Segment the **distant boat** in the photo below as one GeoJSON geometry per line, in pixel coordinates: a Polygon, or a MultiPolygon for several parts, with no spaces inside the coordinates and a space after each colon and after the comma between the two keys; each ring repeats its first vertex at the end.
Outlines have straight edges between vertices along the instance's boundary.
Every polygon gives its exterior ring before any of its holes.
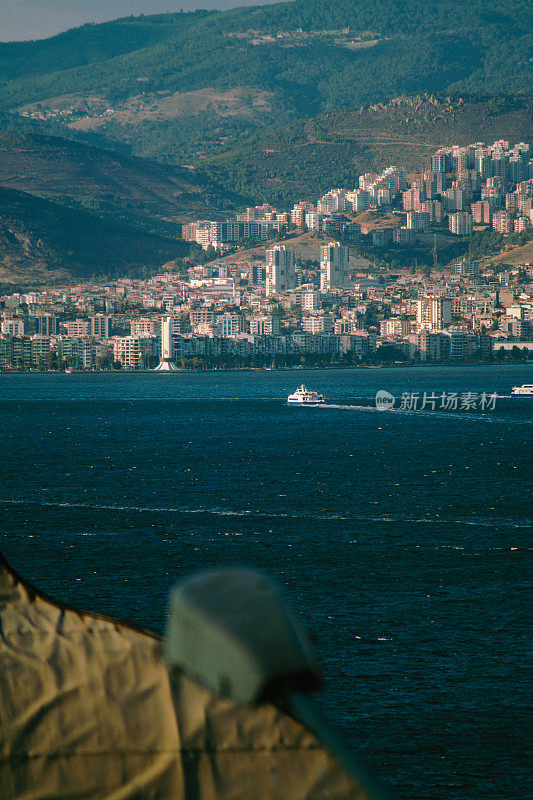
{"type": "Polygon", "coordinates": [[[512,396],[529,396],[533,397],[533,384],[524,384],[518,387],[513,387],[511,392],[512,396]]]}
{"type": "Polygon", "coordinates": [[[319,405],[324,403],[324,396],[314,391],[308,390],[306,386],[302,384],[294,393],[289,395],[287,399],[287,403],[293,405],[307,405],[312,406],[319,405]]]}
{"type": "Polygon", "coordinates": [[[74,368],[71,366],[65,368],[65,373],[67,374],[71,374],[74,372],[74,368]]]}

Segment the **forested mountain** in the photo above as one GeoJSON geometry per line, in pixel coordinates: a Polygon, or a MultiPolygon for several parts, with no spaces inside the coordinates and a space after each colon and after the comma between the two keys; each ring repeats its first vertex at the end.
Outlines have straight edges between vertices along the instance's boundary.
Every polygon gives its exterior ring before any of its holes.
{"type": "Polygon", "coordinates": [[[290,3],[220,12],[198,12],[126,19],[100,25],[88,25],[45,41],[0,44],[0,120],[5,125],[43,130],[124,149],[171,163],[195,163],[240,140],[243,135],[327,112],[352,109],[403,95],[424,92],[515,93],[529,90],[532,81],[528,48],[532,20],[530,0],[401,0],[380,0],[372,5],[350,0],[296,0],[290,3]]]}
{"type": "Polygon", "coordinates": [[[191,214],[201,215],[242,204],[243,200],[222,189],[196,170],[165,165],[57,137],[8,131],[0,132],[0,185],[42,196],[69,206],[80,207],[119,221],[134,222],[137,226],[176,237],[180,235],[182,219],[190,219],[191,214]]]}
{"type": "Polygon", "coordinates": [[[46,283],[106,275],[143,274],[144,270],[157,271],[166,262],[187,257],[192,249],[188,243],[140,230],[129,225],[102,218],[78,209],[71,209],[27,193],[0,187],[0,282],[11,283],[46,283]]]}

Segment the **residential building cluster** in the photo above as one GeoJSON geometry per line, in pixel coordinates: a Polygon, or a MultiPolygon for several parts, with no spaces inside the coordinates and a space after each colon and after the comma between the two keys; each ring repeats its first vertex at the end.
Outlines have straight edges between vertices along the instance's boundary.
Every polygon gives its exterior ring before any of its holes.
{"type": "Polygon", "coordinates": [[[347,249],[335,241],[322,246],[321,268],[306,275],[307,282],[298,282],[293,253],[287,247],[275,245],[266,252],[266,266],[223,263],[190,268],[188,279],[168,272],[146,280],[120,280],[101,286],[87,283],[70,288],[8,295],[1,298],[0,369],[72,368],[89,370],[121,367],[128,370],[152,369],[160,359],[162,319],[169,319],[175,361],[187,366],[191,361],[256,365],[340,362],[356,363],[393,353],[395,360],[450,361],[489,356],[495,351],[518,347],[533,351],[533,268],[529,266],[495,275],[466,260],[458,262],[449,274],[431,279],[418,274],[384,275],[366,270],[355,274],[347,269],[347,249]]]}
{"type": "Polygon", "coordinates": [[[439,149],[431,158],[430,169],[422,174],[408,177],[405,170],[391,165],[381,173],[367,173],[359,177],[357,189],[331,189],[315,203],[305,200],[295,204],[290,211],[280,212],[270,205],[260,205],[225,221],[201,220],[183,225],[183,239],[223,252],[248,239],[266,241],[273,235],[292,229],[306,229],[340,237],[349,243],[361,241],[361,227],[352,217],[365,211],[393,211],[399,215],[397,226],[377,228],[370,235],[374,247],[385,247],[391,244],[406,246],[413,245],[422,234],[440,230],[456,236],[468,236],[481,226],[490,227],[501,234],[519,233],[533,223],[533,162],[529,144],[521,142],[513,146],[502,139],[489,146],[477,142],[466,147],[447,147],[439,149]]]}
{"type": "Polygon", "coordinates": [[[390,209],[393,203],[402,204],[406,225],[372,230],[370,235],[376,247],[394,239],[405,244],[434,225],[448,224],[453,234],[467,235],[475,224],[491,225],[503,233],[529,225],[532,216],[533,174],[529,145],[498,142],[488,148],[481,144],[440,149],[433,155],[429,172],[408,179],[404,170],[391,166],[379,174],[363,174],[354,190],[333,189],[321,197],[316,204],[304,200],[285,213],[268,205],[256,206],[223,222],[201,221],[184,226],[186,238],[219,249],[251,237],[265,242],[264,258],[220,257],[206,265],[190,266],[187,275],[166,272],[144,280],[120,279],[101,285],[90,283],[65,288],[10,294],[0,298],[0,369],[152,369],[158,365],[163,350],[180,365],[290,365],[306,363],[356,363],[367,360],[455,361],[489,357],[494,351],[533,350],[533,271],[531,263],[497,271],[465,258],[429,277],[418,272],[382,270],[350,263],[349,244],[362,233],[353,215],[367,209],[390,209]],[[280,233],[291,226],[319,231],[316,262],[300,261],[289,240],[269,242],[273,233],[280,233]]]}
{"type": "Polygon", "coordinates": [[[488,147],[481,142],[464,147],[449,147],[440,149],[431,157],[431,170],[412,183],[410,193],[403,194],[403,208],[421,212],[433,210],[443,218],[447,213],[450,233],[463,236],[470,235],[474,225],[491,226],[498,232],[505,234],[520,232],[533,222],[533,162],[531,158],[530,145],[522,142],[511,147],[508,141],[501,140],[488,147]]]}

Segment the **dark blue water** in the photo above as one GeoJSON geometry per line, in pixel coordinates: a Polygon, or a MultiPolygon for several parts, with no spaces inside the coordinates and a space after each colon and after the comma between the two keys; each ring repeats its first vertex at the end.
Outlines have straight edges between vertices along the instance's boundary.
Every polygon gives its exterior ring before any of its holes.
{"type": "Polygon", "coordinates": [[[529,694],[533,446],[533,400],[498,398],[494,411],[377,412],[372,406],[375,391],[494,392],[508,396],[512,385],[533,381],[531,366],[493,367],[140,375],[2,375],[0,381],[2,550],[15,567],[41,588],[75,606],[123,617],[163,630],[168,590],[176,580],[199,568],[238,563],[260,567],[281,582],[305,625],[315,633],[327,685],[322,701],[328,715],[400,798],[451,798],[455,800],[520,800],[533,794],[528,772],[532,753],[527,727],[529,694]],[[302,380],[328,397],[327,408],[287,408],[284,399],[302,380]]]}

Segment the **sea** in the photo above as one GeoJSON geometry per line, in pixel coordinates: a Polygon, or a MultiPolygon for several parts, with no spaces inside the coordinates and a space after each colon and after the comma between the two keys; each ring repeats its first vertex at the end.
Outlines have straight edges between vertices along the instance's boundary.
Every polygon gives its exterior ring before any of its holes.
{"type": "Polygon", "coordinates": [[[262,570],[279,584],[302,625],[313,637],[326,684],[316,702],[348,745],[355,748],[396,797],[459,800],[522,800],[533,797],[531,727],[531,559],[533,519],[533,399],[510,397],[511,386],[533,382],[533,365],[510,364],[484,366],[182,372],[177,373],[9,374],[0,375],[0,549],[15,569],[45,592],[74,607],[115,616],[163,632],[169,591],[176,582],[201,569],[240,564],[262,570]],[[326,396],[324,407],[289,407],[285,399],[301,382],[326,396]],[[389,410],[376,410],[375,395],[381,389],[395,398],[389,410]]]}

